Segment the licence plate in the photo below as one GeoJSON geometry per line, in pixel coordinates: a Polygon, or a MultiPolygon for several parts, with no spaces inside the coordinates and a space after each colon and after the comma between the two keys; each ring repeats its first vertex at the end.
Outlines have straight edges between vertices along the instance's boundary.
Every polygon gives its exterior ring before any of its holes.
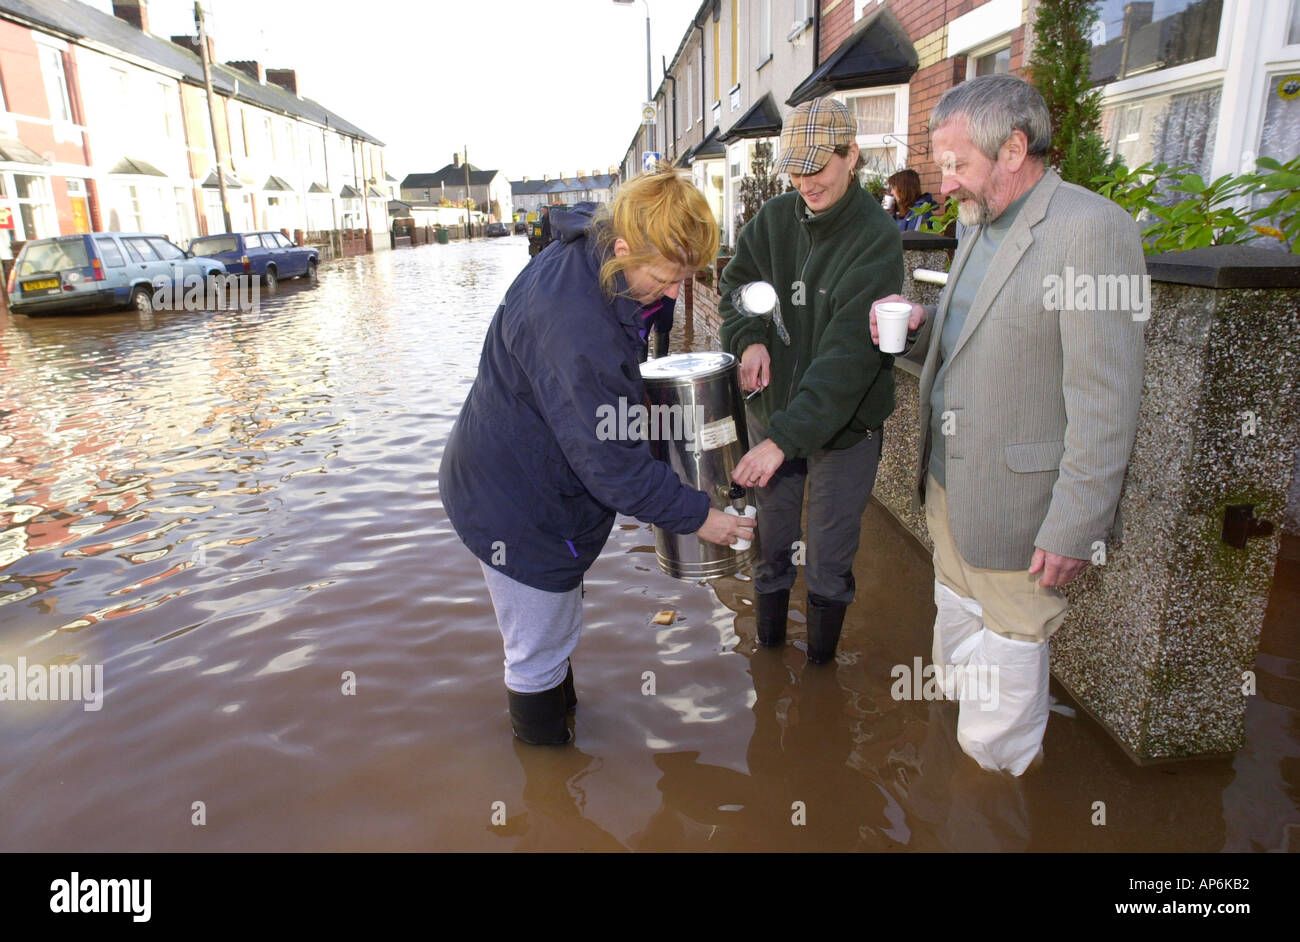
{"type": "Polygon", "coordinates": [[[56,278],[47,278],[23,282],[22,287],[25,292],[38,291],[48,289],[53,289],[57,291],[60,287],[60,281],[56,278]]]}

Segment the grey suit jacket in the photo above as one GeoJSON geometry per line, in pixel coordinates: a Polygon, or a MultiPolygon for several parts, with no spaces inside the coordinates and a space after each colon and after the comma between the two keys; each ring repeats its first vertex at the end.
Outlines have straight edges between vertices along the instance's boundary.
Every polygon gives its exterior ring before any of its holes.
{"type": "MultiPolygon", "coordinates": [[[[1145,319],[1149,316],[1149,291],[1138,226],[1118,204],[1064,181],[1050,168],[1022,207],[982,280],[945,374],[946,440],[945,480],[950,524],[961,556],[974,567],[1009,570],[1027,568],[1035,548],[1087,560],[1112,528],[1135,432],[1142,385],[1145,319]]],[[[947,288],[917,342],[928,345],[920,381],[920,461],[916,470],[917,496],[923,498],[931,441],[930,397],[939,363],[939,344],[952,288],[981,229],[972,227],[957,248],[947,288]]]]}

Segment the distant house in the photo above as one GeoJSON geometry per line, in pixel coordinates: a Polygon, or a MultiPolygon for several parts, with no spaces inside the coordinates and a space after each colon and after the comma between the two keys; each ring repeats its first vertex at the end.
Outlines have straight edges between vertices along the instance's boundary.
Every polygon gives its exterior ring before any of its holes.
{"type": "Polygon", "coordinates": [[[548,178],[530,180],[527,176],[519,181],[511,181],[512,198],[515,214],[525,214],[535,213],[541,205],[549,204],[550,201],[546,194],[551,182],[548,178]]]}
{"type": "Polygon", "coordinates": [[[582,201],[609,202],[618,178],[615,173],[603,173],[594,170],[588,175],[577,174],[571,177],[560,176],[553,178],[545,174],[541,180],[531,180],[527,177],[510,183],[516,212],[535,213],[540,206],[561,203],[569,206],[582,201]]]}
{"type": "Polygon", "coordinates": [[[453,154],[453,162],[432,173],[411,173],[403,179],[400,186],[400,199],[413,205],[438,205],[443,198],[457,204],[466,198],[468,177],[468,195],[480,209],[491,214],[494,222],[512,218],[513,212],[511,185],[499,170],[481,170],[472,164],[462,164],[460,154],[453,154]]]}

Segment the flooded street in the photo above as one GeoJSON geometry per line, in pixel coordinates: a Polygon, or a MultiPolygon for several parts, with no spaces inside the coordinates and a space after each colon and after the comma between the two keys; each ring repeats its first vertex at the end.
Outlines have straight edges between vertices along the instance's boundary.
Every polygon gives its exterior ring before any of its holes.
{"type": "Polygon", "coordinates": [[[0,702],[0,850],[827,850],[831,851],[1036,850],[1265,851],[1300,847],[1300,562],[1281,561],[1246,718],[1248,745],[1233,757],[1136,768],[1101,728],[1062,698],[1047,726],[1045,767],[1018,780],[983,773],[955,744],[956,705],[892,700],[891,667],[928,654],[933,611],[930,557],[875,503],[869,509],[838,664],[804,667],[801,581],[792,596],[791,644],[777,652],[756,649],[749,582],[741,576],[698,585],[659,572],[648,527],[623,517],[586,582],[584,635],[573,660],[579,701],[573,747],[532,748],[513,741],[502,682],[502,646],[479,566],[448,525],[436,487],[440,453],[475,373],[484,333],[503,292],[529,258],[522,236],[387,252],[323,265],[319,286],[288,282],[255,313],[166,313],[0,320],[0,663],[103,665],[100,709],[73,702],[0,702]],[[1095,801],[1107,804],[1106,826],[1092,824],[1095,801]],[[664,608],[678,612],[672,626],[650,622],[664,608]]]}

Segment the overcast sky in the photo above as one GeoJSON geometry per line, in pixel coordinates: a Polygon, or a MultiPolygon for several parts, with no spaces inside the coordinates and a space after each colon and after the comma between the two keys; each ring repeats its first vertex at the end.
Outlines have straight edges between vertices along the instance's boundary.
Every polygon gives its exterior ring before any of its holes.
{"type": "MultiPolygon", "coordinates": [[[[620,162],[636,130],[645,93],[645,2],[621,5],[608,0],[321,0],[203,0],[220,60],[256,59],[269,68],[296,68],[300,91],[385,143],[389,170],[399,180],[408,173],[438,170],[466,145],[474,166],[502,170],[511,179],[607,168],[620,162]]],[[[657,90],[662,74],[662,56],[672,58],[701,0],[649,0],[652,37],[653,85],[657,90]]],[[[148,0],[149,31],[160,37],[193,32],[193,0],[148,0]]],[[[112,0],[91,0],[92,5],[111,13],[112,0]]]]}

